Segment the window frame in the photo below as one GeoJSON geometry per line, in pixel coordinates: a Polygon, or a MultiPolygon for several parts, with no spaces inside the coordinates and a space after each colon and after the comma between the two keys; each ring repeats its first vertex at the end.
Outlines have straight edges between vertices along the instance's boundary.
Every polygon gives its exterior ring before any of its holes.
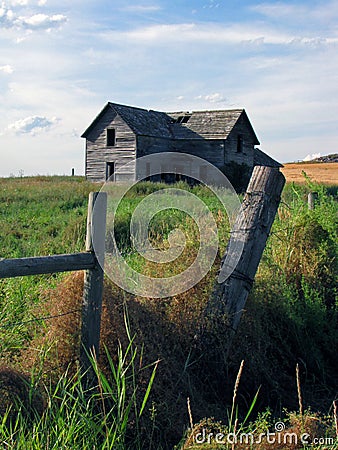
{"type": "Polygon", "coordinates": [[[236,153],[243,153],[244,143],[243,135],[242,134],[238,134],[237,137],[237,142],[236,153]]]}
{"type": "Polygon", "coordinates": [[[115,181],[115,176],[116,170],[115,172],[116,166],[116,162],[114,161],[110,161],[106,162],[106,181],[115,181]],[[113,177],[112,178],[112,179],[109,178],[113,177]]]}
{"type": "Polygon", "coordinates": [[[112,127],[106,129],[106,147],[112,147],[116,146],[116,129],[112,127]]]}

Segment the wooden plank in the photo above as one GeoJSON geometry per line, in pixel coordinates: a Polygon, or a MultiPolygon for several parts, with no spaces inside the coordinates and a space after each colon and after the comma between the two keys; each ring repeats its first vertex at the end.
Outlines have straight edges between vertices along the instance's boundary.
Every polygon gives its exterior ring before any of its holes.
{"type": "Polygon", "coordinates": [[[87,227],[86,250],[94,255],[96,262],[94,267],[86,271],[84,277],[84,286],[82,310],[81,340],[80,357],[80,365],[88,385],[92,385],[95,379],[90,360],[90,355],[98,357],[99,353],[100,329],[101,319],[104,271],[103,269],[104,261],[106,224],[107,193],[90,193],[88,208],[87,227]]]}
{"type": "Polygon", "coordinates": [[[236,253],[236,243],[245,243],[237,266],[229,278],[222,282],[216,282],[205,311],[205,320],[202,341],[207,340],[221,339],[229,352],[232,337],[237,328],[263,252],[280,200],[281,193],[285,183],[285,179],[282,173],[276,168],[256,166],[251,177],[242,205],[241,210],[231,233],[231,238],[221,265],[220,275],[222,275],[223,264],[226,257],[236,257],[230,253],[232,247],[236,253]]]}
{"type": "Polygon", "coordinates": [[[95,266],[95,259],[93,254],[89,253],[76,253],[74,254],[65,254],[49,256],[14,259],[4,259],[0,260],[0,278],[9,278],[21,276],[44,274],[91,269],[95,266]]]}

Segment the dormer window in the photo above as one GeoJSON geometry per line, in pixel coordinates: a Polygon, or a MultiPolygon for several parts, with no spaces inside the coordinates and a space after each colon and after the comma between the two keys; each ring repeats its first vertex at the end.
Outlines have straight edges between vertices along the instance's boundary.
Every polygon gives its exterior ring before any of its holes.
{"type": "Polygon", "coordinates": [[[239,134],[238,136],[237,134],[237,153],[242,153],[243,151],[243,136],[239,134]]]}
{"type": "Polygon", "coordinates": [[[179,124],[187,123],[189,120],[192,114],[187,114],[179,116],[178,117],[178,118],[174,120],[174,123],[181,123],[179,124]]]}
{"type": "Polygon", "coordinates": [[[107,147],[112,147],[116,145],[116,132],[115,128],[107,128],[106,131],[106,143],[107,147]]]}

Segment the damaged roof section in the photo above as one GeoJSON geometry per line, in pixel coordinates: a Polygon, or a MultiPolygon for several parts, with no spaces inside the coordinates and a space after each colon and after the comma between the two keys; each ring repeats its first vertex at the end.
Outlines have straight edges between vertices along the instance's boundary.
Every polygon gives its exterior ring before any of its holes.
{"type": "Polygon", "coordinates": [[[133,131],[137,135],[178,139],[226,139],[240,118],[246,120],[253,134],[255,145],[259,145],[259,142],[252,127],[244,109],[179,112],[162,112],[117,104],[109,102],[83,134],[82,137],[86,137],[92,128],[107,110],[107,108],[113,109],[128,125],[133,131]]]}
{"type": "Polygon", "coordinates": [[[236,123],[241,117],[248,122],[254,137],[255,144],[258,146],[259,142],[251,125],[244,109],[234,109],[232,110],[220,110],[198,111],[193,111],[189,113],[177,112],[167,113],[172,120],[171,127],[174,138],[179,139],[185,139],[191,136],[187,130],[191,130],[195,135],[205,139],[226,139],[234,127],[236,123]]]}

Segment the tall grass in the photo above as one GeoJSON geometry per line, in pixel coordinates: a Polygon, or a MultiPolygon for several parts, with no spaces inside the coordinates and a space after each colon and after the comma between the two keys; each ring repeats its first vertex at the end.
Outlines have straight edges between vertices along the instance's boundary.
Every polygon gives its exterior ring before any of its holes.
{"type": "MultiPolygon", "coordinates": [[[[298,408],[294,368],[298,362],[304,403],[326,411],[332,402],[338,374],[336,350],[338,343],[337,316],[337,192],[315,185],[287,185],[255,282],[234,343],[230,360],[225,368],[222,362],[222,348],[211,349],[215,359],[211,365],[193,344],[217,268],[190,291],[174,298],[155,301],[124,296],[117,288],[106,285],[102,326],[102,339],[109,352],[104,356],[106,367],[102,373],[94,360],[99,382],[97,391],[89,398],[80,375],[67,371],[56,384],[45,386],[46,411],[29,418],[22,412],[10,426],[4,419],[1,440],[19,448],[141,448],[141,436],[148,436],[146,448],[168,448],[178,442],[188,418],[182,410],[188,396],[191,400],[191,408],[197,420],[214,415],[239,430],[257,390],[261,386],[252,414],[270,405],[271,413],[262,412],[260,421],[252,423],[253,430],[272,426],[274,418],[282,416],[282,407],[298,408]],[[136,337],[125,339],[120,347],[115,344],[125,330],[120,307],[126,302],[130,311],[131,328],[137,331],[136,337]],[[242,359],[246,361],[235,403],[231,404],[237,369],[242,359]],[[148,383],[134,375],[140,368],[160,358],[161,362],[155,377],[152,366],[144,373],[148,383]],[[319,200],[314,211],[307,209],[307,194],[310,189],[319,192],[319,200]],[[142,422],[149,409],[149,403],[158,422],[142,422]],[[143,350],[135,353],[135,347],[143,350]]],[[[62,189],[47,182],[24,186],[17,194],[14,184],[6,197],[11,208],[0,217],[0,235],[3,224],[27,233],[27,241],[38,247],[33,254],[53,252],[52,237],[41,228],[41,242],[34,241],[36,227],[23,227],[27,218],[47,214],[50,221],[56,220],[58,253],[81,250],[84,240],[87,191],[98,188],[73,182],[66,185],[62,179],[62,189]],[[17,223],[15,203],[24,207],[24,197],[27,211],[23,221],[17,223]],[[72,190],[80,203],[72,203],[72,190]],[[66,241],[73,233],[78,238],[66,241]],[[32,198],[32,212],[28,198],[32,198]]],[[[41,294],[47,286],[57,284],[61,278],[52,276],[0,281],[0,308],[3,327],[0,332],[2,354],[7,363],[14,361],[18,352],[25,358],[25,348],[38,331],[37,327],[19,323],[34,317],[34,307],[41,302],[41,294]]],[[[130,215],[143,196],[157,188],[153,183],[146,183],[136,186],[121,205],[117,219],[119,243],[128,258],[141,267],[140,259],[132,253],[128,232],[130,215]]],[[[189,248],[193,254],[198,237],[188,217],[162,212],[152,222],[152,238],[155,245],[165,246],[167,236],[172,228],[178,226],[187,231],[189,248]]],[[[218,202],[210,197],[207,189],[200,186],[193,188],[209,205],[224,234],[222,240],[226,242],[228,234],[227,222],[218,202]]],[[[11,236],[8,242],[8,256],[31,256],[29,244],[17,249],[11,236]]],[[[74,291],[65,282],[65,288],[57,299],[58,305],[72,305],[74,291]]],[[[47,335],[51,328],[66,342],[66,334],[61,325],[45,322],[39,332],[47,335]]],[[[65,352],[65,364],[76,359],[76,349],[65,352]]],[[[67,332],[74,332],[74,316],[69,316],[67,332]]],[[[296,426],[300,427],[302,423],[298,414],[295,420],[296,426]]],[[[143,268],[151,273],[156,269],[150,265],[143,268]]],[[[171,269],[162,267],[157,273],[164,272],[171,269]]],[[[215,420],[207,423],[214,428],[215,420]]]]}
{"type": "Polygon", "coordinates": [[[85,219],[89,192],[98,188],[78,178],[72,178],[56,180],[52,177],[0,179],[0,257],[5,258],[36,256],[80,250],[84,249],[85,231],[85,219]]]}
{"type": "MultiPolygon", "coordinates": [[[[88,183],[79,177],[22,177],[24,178],[0,179],[0,258],[16,258],[63,253],[70,253],[84,250],[85,241],[88,195],[90,191],[97,190],[97,186],[88,183]]],[[[64,274],[8,279],[0,279],[0,359],[7,359],[16,355],[35,333],[37,328],[35,322],[26,322],[35,318],[33,312],[46,290],[56,285],[63,278],[64,274]]],[[[38,328],[42,325],[40,321],[38,328]]]]}
{"type": "MultiPolygon", "coordinates": [[[[12,395],[8,402],[8,408],[0,421],[0,444],[6,448],[22,450],[53,449],[111,449],[122,450],[129,449],[136,450],[150,447],[143,445],[139,428],[139,422],[145,410],[155,375],[157,364],[153,365],[151,375],[142,395],[139,395],[139,389],[135,382],[137,368],[138,350],[132,339],[124,352],[119,345],[116,365],[106,349],[110,370],[109,374],[103,374],[96,359],[91,357],[93,371],[97,380],[97,388],[87,388],[87,376],[78,371],[74,374],[64,373],[55,384],[44,385],[43,381],[32,377],[28,382],[26,377],[21,383],[26,383],[25,389],[21,389],[21,395],[12,395]],[[38,410],[33,404],[37,394],[36,390],[43,388],[43,392],[38,394],[41,398],[38,410]]],[[[0,383],[4,383],[0,375],[0,383]]],[[[6,386],[1,386],[3,392],[6,386]]]]}

